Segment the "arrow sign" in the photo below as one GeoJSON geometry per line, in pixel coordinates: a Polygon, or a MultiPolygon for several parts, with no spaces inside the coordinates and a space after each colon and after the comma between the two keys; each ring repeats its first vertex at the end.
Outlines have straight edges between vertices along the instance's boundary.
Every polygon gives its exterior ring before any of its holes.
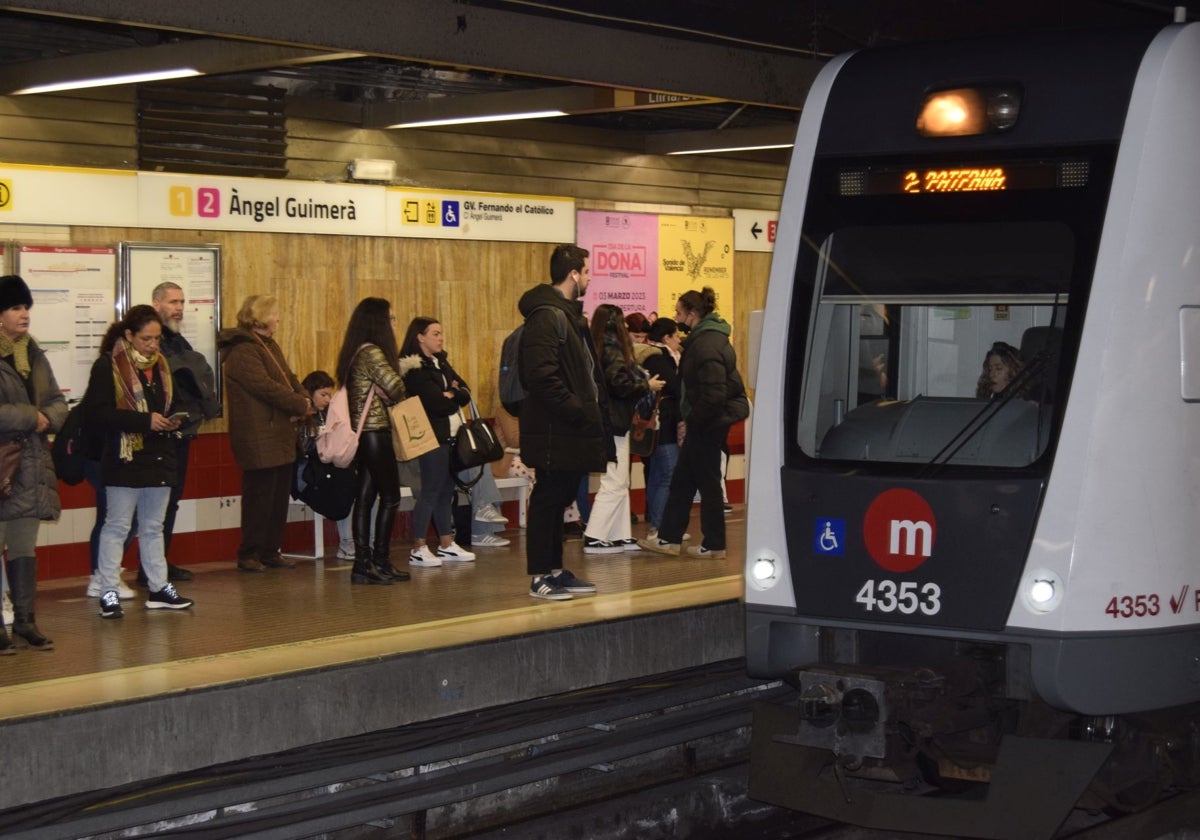
{"type": "Polygon", "coordinates": [[[779,214],[759,209],[733,209],[735,225],[735,249],[745,251],[770,252],[774,250],[774,236],[779,214]]]}

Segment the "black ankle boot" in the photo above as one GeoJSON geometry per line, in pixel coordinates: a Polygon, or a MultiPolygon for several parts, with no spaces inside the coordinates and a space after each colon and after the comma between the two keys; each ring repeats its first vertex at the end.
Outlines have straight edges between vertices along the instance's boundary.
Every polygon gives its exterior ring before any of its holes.
{"type": "Polygon", "coordinates": [[[0,656],[14,655],[16,652],[14,645],[7,632],[2,622],[0,622],[0,656]]]}
{"type": "Polygon", "coordinates": [[[407,581],[413,575],[409,575],[407,571],[402,571],[391,564],[391,560],[384,560],[384,563],[372,563],[372,564],[380,576],[388,578],[389,581],[407,581]]]}
{"type": "Polygon", "coordinates": [[[370,561],[366,559],[361,560],[356,559],[352,568],[351,579],[351,584],[388,585],[392,583],[391,579],[381,574],[370,561]]]}
{"type": "Polygon", "coordinates": [[[31,648],[48,651],[54,649],[54,642],[42,634],[35,624],[33,613],[27,614],[16,614],[12,628],[13,635],[22,638],[31,648]]]}
{"type": "Polygon", "coordinates": [[[377,552],[373,555],[372,564],[379,573],[381,575],[393,581],[405,581],[409,580],[411,576],[408,572],[399,570],[391,564],[388,552],[385,548],[382,552],[377,552]]]}

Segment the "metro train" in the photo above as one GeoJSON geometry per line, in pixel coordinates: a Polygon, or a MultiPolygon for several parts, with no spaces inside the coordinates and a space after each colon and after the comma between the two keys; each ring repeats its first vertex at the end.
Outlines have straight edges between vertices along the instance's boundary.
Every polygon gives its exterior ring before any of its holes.
{"type": "Polygon", "coordinates": [[[1200,24],[1177,23],[1160,29],[1043,33],[866,50],[833,59],[818,74],[802,113],[782,202],[762,328],[748,460],[745,597],[747,670],[794,686],[792,700],[755,709],[749,794],[756,799],[868,827],[978,837],[1050,837],[1072,813],[1127,814],[1198,785],[1200,769],[1200,24]],[[985,362],[998,347],[1017,360],[1002,387],[985,388],[985,362]]]}

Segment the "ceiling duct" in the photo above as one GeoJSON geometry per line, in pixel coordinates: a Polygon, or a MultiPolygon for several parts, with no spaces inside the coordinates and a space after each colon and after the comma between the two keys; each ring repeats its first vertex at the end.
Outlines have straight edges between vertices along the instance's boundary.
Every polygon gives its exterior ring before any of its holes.
{"type": "Polygon", "coordinates": [[[139,170],[200,174],[283,178],[287,176],[287,137],[285,111],[285,90],[271,86],[236,84],[226,82],[191,80],[186,87],[161,84],[138,86],[137,98],[138,166],[139,170]]]}

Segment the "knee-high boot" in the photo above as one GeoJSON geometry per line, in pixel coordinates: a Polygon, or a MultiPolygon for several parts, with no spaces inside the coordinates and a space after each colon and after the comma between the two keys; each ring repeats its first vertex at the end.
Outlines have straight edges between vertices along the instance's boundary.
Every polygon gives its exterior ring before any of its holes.
{"type": "Polygon", "coordinates": [[[54,646],[53,642],[42,634],[36,626],[34,610],[36,591],[37,557],[30,556],[13,558],[6,561],[6,567],[14,609],[13,635],[25,640],[31,648],[39,650],[52,650],[54,646]]]}
{"type": "Polygon", "coordinates": [[[390,561],[390,550],[391,538],[398,507],[398,501],[390,504],[381,503],[376,516],[374,539],[374,545],[370,555],[373,564],[380,574],[390,579],[399,580],[409,580],[408,572],[402,572],[393,567],[390,561]]]}
{"type": "Polygon", "coordinates": [[[0,656],[14,655],[16,652],[14,645],[5,628],[2,620],[0,620],[0,656]]]}

